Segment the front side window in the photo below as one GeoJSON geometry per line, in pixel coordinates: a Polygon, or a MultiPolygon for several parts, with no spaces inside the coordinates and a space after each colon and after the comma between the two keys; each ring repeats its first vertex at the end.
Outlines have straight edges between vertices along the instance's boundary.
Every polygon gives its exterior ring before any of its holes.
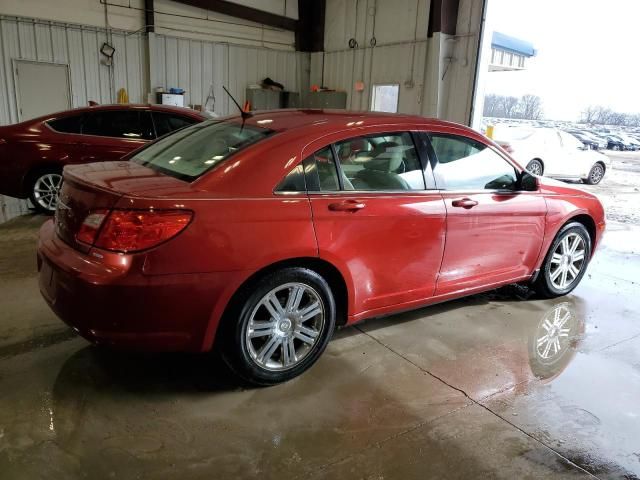
{"type": "Polygon", "coordinates": [[[159,140],[131,157],[132,161],[175,177],[189,181],[194,180],[232,155],[258,142],[274,132],[270,130],[231,121],[209,121],[190,126],[159,140]]]}
{"type": "Polygon", "coordinates": [[[392,191],[421,190],[425,189],[424,177],[416,149],[411,136],[408,132],[385,134],[354,138],[340,142],[335,145],[343,176],[343,186],[345,190],[378,191],[392,191]]]}
{"type": "Polygon", "coordinates": [[[498,154],[486,145],[464,137],[446,135],[430,134],[431,142],[438,161],[434,171],[440,188],[451,190],[515,190],[517,186],[517,173],[514,167],[498,154]]]}
{"type": "Polygon", "coordinates": [[[93,112],[87,113],[82,129],[82,133],[86,135],[134,139],[142,139],[149,140],[155,138],[153,131],[153,127],[148,112],[144,111],[130,110],[109,110],[111,111],[93,112]]]}
{"type": "Polygon", "coordinates": [[[72,115],[47,122],[48,125],[54,130],[58,132],[65,133],[70,133],[79,134],[81,131],[82,121],[83,115],[72,115]]]}

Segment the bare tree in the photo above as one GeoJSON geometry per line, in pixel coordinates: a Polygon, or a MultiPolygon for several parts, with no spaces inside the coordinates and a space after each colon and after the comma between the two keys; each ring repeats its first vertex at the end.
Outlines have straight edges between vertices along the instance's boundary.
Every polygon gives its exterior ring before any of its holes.
{"type": "Polygon", "coordinates": [[[502,96],[500,100],[501,112],[505,118],[515,118],[518,109],[519,99],[514,96],[502,96]]]}
{"type": "Polygon", "coordinates": [[[484,102],[483,115],[486,117],[496,117],[500,116],[501,105],[500,104],[500,96],[495,94],[489,94],[485,96],[484,102]]]}
{"type": "Polygon", "coordinates": [[[528,94],[520,98],[519,104],[519,109],[520,117],[524,119],[535,120],[539,120],[542,116],[542,101],[540,97],[534,95],[528,94]]]}

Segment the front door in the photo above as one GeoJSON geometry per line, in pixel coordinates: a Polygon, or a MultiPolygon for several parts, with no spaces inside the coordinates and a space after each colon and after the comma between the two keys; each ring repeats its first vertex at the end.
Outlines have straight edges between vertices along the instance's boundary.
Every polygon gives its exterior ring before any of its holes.
{"type": "Polygon", "coordinates": [[[520,279],[532,273],[539,254],[544,233],[546,202],[535,192],[517,191],[518,182],[516,169],[496,151],[484,144],[461,136],[434,133],[430,135],[436,162],[434,172],[437,184],[441,189],[447,211],[446,242],[442,264],[437,282],[436,295],[443,295],[520,279]]]}
{"type": "Polygon", "coordinates": [[[408,305],[432,296],[444,246],[445,208],[440,194],[432,188],[427,190],[420,160],[411,133],[402,132],[356,137],[322,148],[306,160],[307,183],[320,256],[336,265],[351,278],[350,284],[354,285],[352,312],[357,318],[394,305],[408,305]]]}

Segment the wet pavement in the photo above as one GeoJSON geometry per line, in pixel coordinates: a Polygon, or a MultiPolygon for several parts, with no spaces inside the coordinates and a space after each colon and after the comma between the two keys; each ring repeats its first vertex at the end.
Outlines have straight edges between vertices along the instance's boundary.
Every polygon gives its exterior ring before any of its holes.
{"type": "Polygon", "coordinates": [[[0,479],[149,478],[401,478],[560,478],[564,477],[639,478],[640,469],[640,230],[613,224],[580,286],[569,296],[553,300],[536,300],[527,289],[513,287],[365,323],[339,331],[316,366],[299,378],[274,388],[241,389],[214,356],[130,354],[93,348],[69,332],[47,309],[36,290],[33,238],[41,217],[23,217],[0,227],[0,479]]]}

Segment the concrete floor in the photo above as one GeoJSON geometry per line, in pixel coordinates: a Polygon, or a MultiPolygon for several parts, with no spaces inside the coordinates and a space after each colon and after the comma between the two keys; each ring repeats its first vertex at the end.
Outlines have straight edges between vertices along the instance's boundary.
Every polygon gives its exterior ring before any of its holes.
{"type": "Polygon", "coordinates": [[[43,217],[23,216],[0,227],[0,479],[141,478],[401,478],[552,478],[567,477],[636,478],[640,473],[640,230],[613,224],[581,285],[569,296],[550,301],[527,299],[527,290],[510,288],[375,321],[339,331],[318,364],[303,376],[279,387],[240,390],[219,363],[211,356],[123,354],[94,349],[68,331],[46,307],[37,290],[33,241],[43,217]],[[556,348],[543,342],[545,320],[565,319],[571,335],[556,348]]]}

